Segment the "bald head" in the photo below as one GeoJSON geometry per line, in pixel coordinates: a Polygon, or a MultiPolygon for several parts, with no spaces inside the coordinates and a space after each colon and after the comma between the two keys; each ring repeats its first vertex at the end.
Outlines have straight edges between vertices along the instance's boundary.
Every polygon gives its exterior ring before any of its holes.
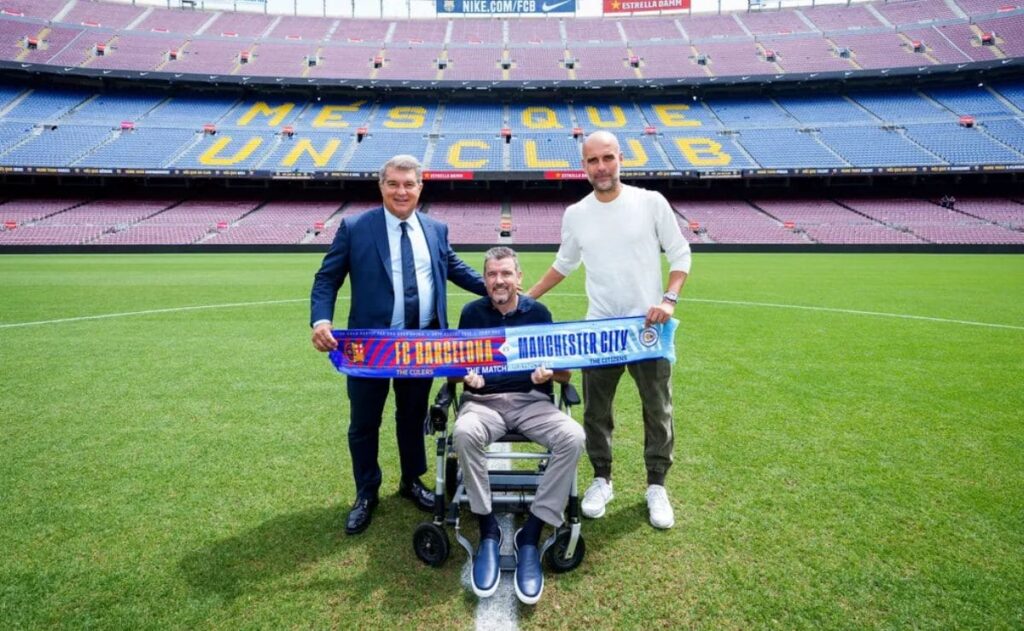
{"type": "Polygon", "coordinates": [[[584,140],[582,151],[582,160],[588,179],[593,187],[597,198],[601,201],[606,202],[612,201],[617,197],[621,189],[619,173],[622,157],[620,146],[618,140],[614,134],[606,131],[595,131],[584,140]]]}
{"type": "Polygon", "coordinates": [[[608,145],[613,145],[617,153],[620,147],[618,139],[613,133],[601,130],[593,132],[586,137],[583,144],[583,153],[585,158],[589,147],[608,145]]]}

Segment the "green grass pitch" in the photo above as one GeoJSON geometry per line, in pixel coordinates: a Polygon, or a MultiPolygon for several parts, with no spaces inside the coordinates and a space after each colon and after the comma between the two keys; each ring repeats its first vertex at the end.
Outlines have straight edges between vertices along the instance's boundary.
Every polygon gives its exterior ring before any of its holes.
{"type": "MultiPolygon", "coordinates": [[[[681,322],[675,371],[676,459],[668,483],[676,514],[675,529],[657,532],[646,523],[639,402],[628,376],[620,387],[616,435],[616,497],[604,519],[584,522],[588,556],[577,572],[549,577],[541,604],[519,610],[523,629],[598,628],[816,629],[856,628],[1007,629],[1024,627],[1024,256],[698,254],[677,315],[681,322]]],[[[472,628],[476,598],[459,583],[465,555],[458,546],[443,569],[427,568],[414,557],[410,534],[424,516],[395,495],[397,464],[390,421],[382,432],[383,498],[370,531],[356,538],[343,535],[343,519],[354,494],[345,439],[347,407],[343,380],[309,344],[307,295],[319,255],[0,256],[0,628],[196,629],[201,628],[472,628]],[[124,313],[132,315],[19,326],[13,324],[124,313]]],[[[544,299],[558,319],[579,319],[586,313],[581,270],[544,299]]],[[[522,257],[529,285],[550,265],[552,254],[529,254],[522,257]]],[[[453,316],[469,297],[451,287],[453,316]]],[[[585,458],[580,465],[581,486],[592,474],[585,458]]],[[[468,252],[466,260],[479,267],[483,255],[468,252]]]]}

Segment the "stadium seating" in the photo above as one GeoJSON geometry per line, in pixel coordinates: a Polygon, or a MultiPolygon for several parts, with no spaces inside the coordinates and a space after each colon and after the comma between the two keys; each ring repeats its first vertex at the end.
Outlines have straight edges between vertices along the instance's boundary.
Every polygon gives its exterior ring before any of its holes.
{"type": "Polygon", "coordinates": [[[438,170],[529,171],[578,170],[580,136],[603,128],[621,135],[627,169],[704,171],[745,169],[864,168],[1024,164],[1024,117],[1019,106],[1024,90],[1021,83],[1003,83],[982,87],[852,91],[843,95],[712,98],[701,100],[578,99],[573,102],[546,100],[479,104],[458,100],[440,103],[423,99],[359,100],[304,102],[121,92],[97,93],[0,87],[0,115],[0,165],[24,167],[83,166],[93,168],[225,169],[273,172],[374,171],[398,144],[438,170]],[[968,126],[961,125],[960,116],[970,115],[968,126]]]}
{"type": "MultiPolygon", "coordinates": [[[[118,199],[91,201],[68,199],[17,200],[0,204],[0,245],[49,245],[328,244],[333,238],[342,217],[357,215],[380,204],[376,201],[198,201],[118,199]]],[[[968,198],[954,201],[954,209],[943,208],[933,199],[885,199],[706,201],[674,198],[673,203],[685,238],[694,243],[803,244],[1024,244],[1024,203],[1004,198],[968,198]]],[[[511,237],[504,241],[498,232],[503,222],[501,201],[435,201],[426,203],[423,211],[448,224],[453,244],[490,245],[505,242],[515,245],[551,245],[560,242],[561,217],[566,206],[576,200],[555,197],[545,201],[508,200],[511,237]]]]}
{"type": "Polygon", "coordinates": [[[432,202],[425,208],[429,216],[449,225],[449,240],[455,243],[498,244],[501,209],[499,202],[432,202]]]}
{"type": "Polygon", "coordinates": [[[785,227],[778,221],[758,211],[746,202],[736,201],[695,203],[688,200],[673,200],[673,205],[683,218],[690,222],[696,222],[706,234],[710,243],[806,243],[802,236],[785,227]]]}
{"type": "Polygon", "coordinates": [[[0,59],[96,69],[155,70],[178,73],[396,80],[503,81],[621,80],[840,71],[949,64],[1024,56],[1024,12],[1013,3],[996,0],[963,0],[958,7],[950,0],[912,0],[865,5],[759,9],[734,14],[584,18],[550,16],[542,20],[520,18],[406,19],[320,19],[246,12],[183,10],[81,0],[7,0],[0,10],[0,59]],[[996,32],[994,45],[980,45],[981,32],[996,32]],[[451,65],[442,70],[437,61],[451,58],[451,65]],[[98,43],[105,46],[102,56],[95,51],[98,43]]]}

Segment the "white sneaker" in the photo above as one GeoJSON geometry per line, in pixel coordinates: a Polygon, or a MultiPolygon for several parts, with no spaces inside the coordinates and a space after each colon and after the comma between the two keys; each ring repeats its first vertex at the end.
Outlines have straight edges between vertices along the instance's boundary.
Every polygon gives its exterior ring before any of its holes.
{"type": "Polygon", "coordinates": [[[674,524],[674,513],[667,494],[665,487],[660,485],[649,485],[646,494],[646,498],[648,506],[650,523],[654,528],[665,529],[671,528],[674,524]]]}
{"type": "Polygon", "coordinates": [[[581,505],[583,516],[594,519],[600,518],[605,514],[606,508],[606,504],[614,498],[612,483],[604,478],[599,477],[594,479],[590,486],[584,494],[581,505]]]}

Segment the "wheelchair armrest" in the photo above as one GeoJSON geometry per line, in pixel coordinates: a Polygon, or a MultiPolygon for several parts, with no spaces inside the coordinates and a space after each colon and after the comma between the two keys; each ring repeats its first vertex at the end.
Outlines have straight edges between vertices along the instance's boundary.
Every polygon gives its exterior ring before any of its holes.
{"type": "Polygon", "coordinates": [[[445,430],[448,418],[448,412],[454,402],[456,389],[454,383],[445,383],[439,390],[435,398],[434,404],[430,407],[430,419],[433,432],[440,432],[445,430]]]}
{"type": "Polygon", "coordinates": [[[434,405],[446,408],[450,407],[455,398],[456,388],[456,384],[453,382],[445,382],[438,391],[435,398],[434,405]]]}
{"type": "Polygon", "coordinates": [[[563,405],[569,407],[579,405],[581,401],[579,394],[577,390],[572,383],[564,383],[560,385],[560,399],[563,405]]]}

